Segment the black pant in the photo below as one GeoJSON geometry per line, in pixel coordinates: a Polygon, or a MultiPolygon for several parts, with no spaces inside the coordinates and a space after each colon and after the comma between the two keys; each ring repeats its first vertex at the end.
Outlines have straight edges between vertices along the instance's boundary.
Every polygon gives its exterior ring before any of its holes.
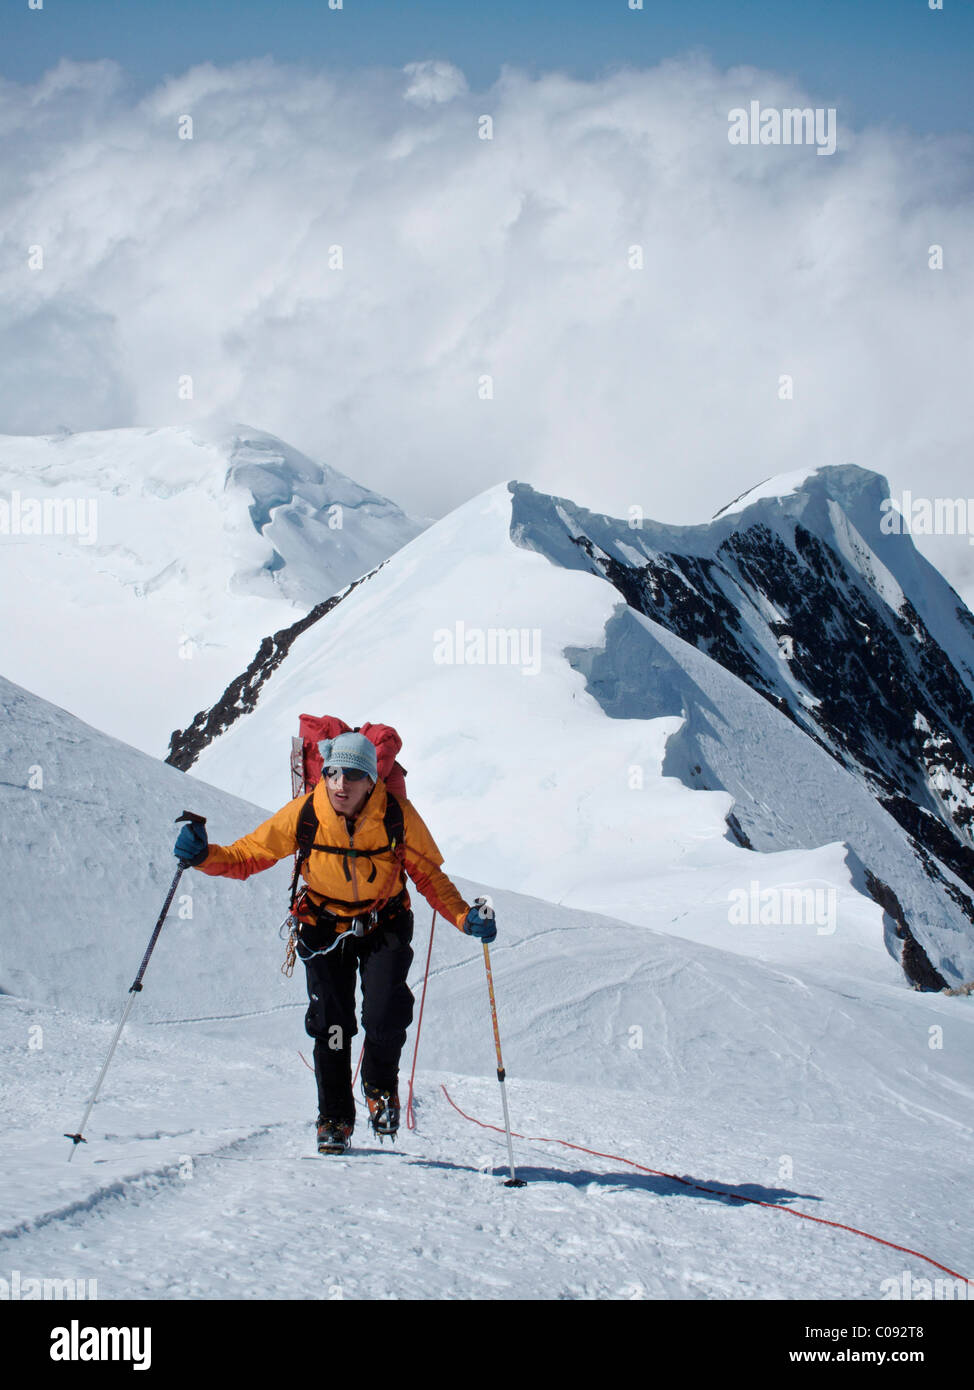
{"type": "Polygon", "coordinates": [[[363,939],[346,934],[339,945],[324,955],[312,954],[332,944],[334,929],[305,927],[297,944],[297,954],[305,963],[310,1003],[305,1018],[306,1032],[315,1039],[314,1058],[321,1119],[355,1120],[355,1109],[351,1078],[351,1042],[356,1033],[355,996],[356,973],[360,972],[362,987],[362,1022],[366,1035],[361,1078],[366,1085],[393,1092],[397,1088],[399,1059],[413,1015],[414,996],[405,982],[412,962],[413,914],[409,908],[379,922],[375,930],[363,939]]]}

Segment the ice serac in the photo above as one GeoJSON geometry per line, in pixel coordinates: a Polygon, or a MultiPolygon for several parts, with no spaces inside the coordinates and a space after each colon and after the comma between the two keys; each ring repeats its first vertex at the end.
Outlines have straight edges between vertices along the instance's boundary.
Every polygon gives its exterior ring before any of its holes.
{"type": "Polygon", "coordinates": [[[10,601],[4,622],[4,674],[147,752],[162,756],[173,727],[190,719],[244,669],[263,639],[290,626],[419,534],[424,524],[405,515],[398,506],[266,432],[211,416],[186,427],[130,428],[40,437],[0,437],[0,498],[18,514],[46,507],[58,524],[4,535],[0,553],[0,582],[10,601]],[[70,522],[83,515],[84,533],[70,522]]]}
{"type": "MultiPolygon", "coordinates": [[[[541,495],[525,484],[512,484],[512,538],[560,565],[602,576],[621,595],[630,611],[651,619],[738,677],[856,778],[905,831],[925,875],[937,884],[950,911],[974,922],[974,704],[974,620],[952,588],[916,550],[909,535],[884,530],[890,488],[881,476],[851,465],[816,469],[767,481],[723,510],[707,525],[679,528],[645,520],[639,525],[586,511],[568,500],[541,495]]],[[[617,689],[606,686],[606,670],[617,669],[622,658],[617,648],[614,660],[602,657],[592,691],[610,713],[620,713],[617,689]]],[[[793,788],[797,800],[808,792],[799,779],[793,788]]]]}
{"type": "Polygon", "coordinates": [[[266,566],[283,594],[307,608],[328,598],[401,547],[424,529],[421,523],[408,517],[395,503],[363,487],[326,464],[319,464],[272,434],[238,425],[211,423],[199,433],[228,459],[227,486],[245,488],[253,498],[249,509],[254,528],[274,549],[266,566]]]}

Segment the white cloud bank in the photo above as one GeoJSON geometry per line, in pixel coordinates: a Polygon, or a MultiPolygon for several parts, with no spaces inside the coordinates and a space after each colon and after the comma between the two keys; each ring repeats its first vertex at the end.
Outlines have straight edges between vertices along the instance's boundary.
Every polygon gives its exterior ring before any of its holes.
{"type": "MultiPolygon", "coordinates": [[[[896,490],[966,496],[970,488],[974,222],[967,142],[857,129],[839,102],[837,153],[822,159],[811,146],[741,146],[728,141],[728,113],[756,98],[763,108],[831,105],[773,75],[690,58],[586,81],[506,69],[489,92],[470,92],[462,73],[445,60],[336,75],[262,61],[194,68],[134,102],[117,64],[63,62],[32,87],[1,83],[0,431],[14,433],[182,422],[217,410],[279,435],[419,514],[437,515],[495,481],[513,475],[614,514],[635,503],[665,521],[699,521],[764,476],[816,464],[854,462],[886,473],[896,490]],[[943,270],[929,269],[930,246],[943,246],[943,270]],[[783,376],[792,378],[793,400],[778,398],[783,376]],[[179,398],[183,378],[192,377],[194,399],[179,398]],[[192,139],[179,139],[182,118],[192,117],[192,139]]],[[[956,537],[945,542],[940,566],[962,587],[974,548],[956,537]]]]}

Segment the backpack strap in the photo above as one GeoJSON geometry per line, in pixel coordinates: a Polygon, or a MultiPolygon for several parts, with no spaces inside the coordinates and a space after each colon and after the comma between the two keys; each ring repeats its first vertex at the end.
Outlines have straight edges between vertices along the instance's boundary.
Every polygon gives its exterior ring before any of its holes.
{"type": "Polygon", "coordinates": [[[388,848],[392,850],[400,864],[404,868],[404,815],[401,803],[397,796],[387,791],[387,803],[384,815],[384,826],[388,842],[388,848]]]}
{"type": "Polygon", "coordinates": [[[300,812],[296,830],[297,846],[294,869],[290,891],[290,910],[294,909],[297,897],[299,880],[301,871],[310,854],[318,828],[319,822],[313,806],[314,793],[312,792],[306,798],[300,812]]]}
{"type": "MultiPolygon", "coordinates": [[[[346,880],[351,880],[348,864],[348,858],[370,858],[388,851],[392,852],[404,877],[406,873],[404,843],[404,815],[401,803],[395,795],[387,792],[387,802],[383,819],[387,843],[377,849],[359,850],[315,843],[319,822],[313,806],[313,791],[306,799],[300,811],[296,830],[297,848],[290,892],[290,907],[293,912],[297,897],[300,874],[312,850],[342,855],[346,880]]],[[[391,894],[374,903],[373,911],[379,911],[390,900],[391,894]]],[[[373,861],[367,882],[372,883],[376,877],[376,867],[373,861]]]]}

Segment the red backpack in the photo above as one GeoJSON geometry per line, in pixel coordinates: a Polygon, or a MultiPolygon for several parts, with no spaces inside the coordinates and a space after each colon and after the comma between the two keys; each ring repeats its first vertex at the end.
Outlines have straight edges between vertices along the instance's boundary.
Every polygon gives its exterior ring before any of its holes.
{"type": "Polygon", "coordinates": [[[392,793],[403,800],[407,796],[405,782],[406,771],[395,759],[402,746],[402,741],[395,729],[384,725],[367,723],[354,729],[339,718],[332,716],[311,716],[303,713],[299,718],[299,736],[292,739],[291,767],[292,785],[292,797],[297,797],[303,791],[311,791],[320,779],[323,769],[318,744],[321,740],[336,738],[340,733],[359,732],[369,739],[376,747],[378,774],[392,793]]]}

